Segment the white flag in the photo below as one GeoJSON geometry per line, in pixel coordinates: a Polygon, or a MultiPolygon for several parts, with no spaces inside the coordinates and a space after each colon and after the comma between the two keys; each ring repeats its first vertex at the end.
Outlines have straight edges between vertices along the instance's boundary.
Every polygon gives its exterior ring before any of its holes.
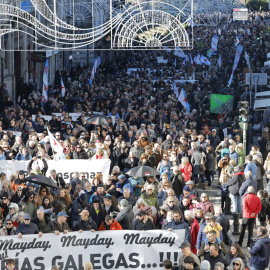
{"type": "Polygon", "coordinates": [[[178,89],[175,82],[174,83],[174,95],[175,93],[177,100],[179,96],[179,94],[178,89]]]}
{"type": "Polygon", "coordinates": [[[240,42],[239,38],[238,37],[237,35],[234,41],[235,45],[235,48],[240,42]]]}
{"type": "Polygon", "coordinates": [[[61,94],[63,98],[65,95],[65,91],[66,93],[65,87],[61,76],[61,94]]]}
{"type": "Polygon", "coordinates": [[[247,64],[250,70],[250,65],[249,56],[245,50],[245,55],[244,56],[246,60],[247,64]]]}
{"type": "Polygon", "coordinates": [[[209,66],[211,64],[209,60],[203,55],[201,55],[200,59],[202,64],[205,64],[209,66]]]}
{"type": "Polygon", "coordinates": [[[195,63],[199,65],[201,64],[200,54],[198,54],[194,59],[195,63]]]}
{"type": "Polygon", "coordinates": [[[176,49],[174,53],[175,56],[179,56],[180,57],[185,58],[185,53],[182,51],[184,50],[182,50],[178,47],[176,47],[176,49]]]}
{"type": "Polygon", "coordinates": [[[190,111],[190,107],[184,90],[183,87],[179,96],[178,101],[188,110],[186,111],[190,111]]]}
{"type": "Polygon", "coordinates": [[[48,134],[50,139],[50,143],[52,148],[54,151],[54,152],[58,153],[62,153],[63,152],[63,148],[60,144],[55,138],[49,130],[47,127],[48,134]]]}
{"type": "Polygon", "coordinates": [[[176,57],[174,62],[175,68],[176,66],[176,57]]]}
{"type": "Polygon", "coordinates": [[[222,65],[222,63],[221,54],[218,60],[218,63],[220,69],[222,65]]]}

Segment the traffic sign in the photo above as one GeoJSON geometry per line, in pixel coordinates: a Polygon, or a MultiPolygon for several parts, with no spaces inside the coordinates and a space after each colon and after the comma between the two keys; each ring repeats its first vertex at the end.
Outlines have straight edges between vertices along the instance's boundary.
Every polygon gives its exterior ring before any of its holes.
{"type": "MultiPolygon", "coordinates": [[[[257,85],[267,85],[267,74],[265,73],[252,73],[251,83],[252,85],[256,84],[256,80],[257,81],[257,85]]],[[[250,85],[250,73],[246,73],[246,84],[250,85]]]]}

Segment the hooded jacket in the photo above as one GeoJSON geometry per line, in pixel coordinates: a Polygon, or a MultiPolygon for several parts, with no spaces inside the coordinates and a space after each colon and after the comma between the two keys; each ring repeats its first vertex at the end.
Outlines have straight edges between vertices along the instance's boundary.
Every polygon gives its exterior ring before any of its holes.
{"type": "Polygon", "coordinates": [[[73,228],[74,231],[80,231],[78,230],[88,231],[93,230],[97,231],[97,226],[94,220],[89,216],[87,220],[86,221],[82,221],[81,219],[76,222],[74,227],[73,228]]]}
{"type": "Polygon", "coordinates": [[[268,235],[261,235],[257,240],[253,246],[249,251],[252,256],[251,255],[250,263],[249,263],[251,267],[253,267],[257,269],[263,269],[267,268],[270,261],[270,251],[269,253],[270,247],[270,239],[268,235]]]}
{"type": "Polygon", "coordinates": [[[135,220],[133,225],[132,230],[145,230],[143,231],[150,230],[154,230],[156,229],[154,224],[152,220],[149,218],[148,217],[145,223],[144,223],[138,219],[135,220]]]}
{"type": "Polygon", "coordinates": [[[243,203],[243,218],[256,218],[258,213],[261,211],[262,206],[260,198],[253,193],[255,192],[249,192],[244,196],[243,203]],[[251,216],[254,212],[255,214],[255,216],[251,216]]]}
{"type": "Polygon", "coordinates": [[[114,219],[113,218],[113,223],[112,221],[111,225],[107,225],[105,221],[103,222],[102,223],[98,230],[98,231],[111,230],[122,230],[122,228],[120,224],[114,219]]]}
{"type": "Polygon", "coordinates": [[[77,197],[74,201],[72,207],[72,220],[76,220],[75,221],[80,219],[80,215],[79,215],[82,211],[88,207],[88,205],[87,201],[83,201],[79,198],[81,197],[77,197]]]}
{"type": "Polygon", "coordinates": [[[118,213],[115,219],[122,227],[123,230],[126,230],[131,229],[132,225],[132,222],[134,218],[134,215],[131,204],[130,206],[129,204],[128,206],[123,209],[123,210],[118,213]]]}

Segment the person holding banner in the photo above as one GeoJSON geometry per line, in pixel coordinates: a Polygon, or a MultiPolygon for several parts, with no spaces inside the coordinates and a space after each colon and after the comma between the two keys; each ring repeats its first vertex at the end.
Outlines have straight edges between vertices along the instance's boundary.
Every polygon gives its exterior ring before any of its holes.
{"type": "Polygon", "coordinates": [[[18,226],[16,230],[15,235],[19,235],[18,236],[21,240],[23,235],[34,234],[38,234],[40,238],[41,236],[42,238],[43,233],[39,231],[37,225],[31,222],[31,216],[27,213],[25,213],[23,217],[23,223],[22,223],[18,226]]]}
{"type": "Polygon", "coordinates": [[[105,221],[103,222],[102,223],[98,230],[100,231],[109,230],[122,230],[122,228],[120,224],[110,215],[108,215],[105,217],[105,221]]]}
{"type": "Polygon", "coordinates": [[[81,234],[84,231],[89,231],[93,232],[98,230],[97,226],[93,219],[89,216],[89,212],[88,210],[84,210],[78,215],[80,215],[80,219],[77,221],[76,222],[74,227],[73,225],[73,230],[75,231],[79,231],[81,234]]]}
{"type": "Polygon", "coordinates": [[[149,230],[154,230],[155,228],[155,226],[153,222],[148,216],[146,211],[141,210],[137,213],[136,218],[136,219],[133,224],[132,230],[144,230],[142,231],[149,230]]]}
{"type": "Polygon", "coordinates": [[[62,233],[67,234],[70,230],[68,223],[66,222],[68,217],[69,216],[65,213],[67,212],[61,211],[63,212],[59,212],[56,219],[55,220],[51,220],[48,224],[45,232],[48,233],[54,233],[57,235],[59,235],[62,231],[62,233]]]}

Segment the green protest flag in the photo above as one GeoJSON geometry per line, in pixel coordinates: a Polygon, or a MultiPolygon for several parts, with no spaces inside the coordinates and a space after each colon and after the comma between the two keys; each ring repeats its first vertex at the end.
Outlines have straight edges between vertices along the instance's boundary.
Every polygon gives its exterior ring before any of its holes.
{"type": "Polygon", "coordinates": [[[213,113],[218,113],[227,114],[233,111],[233,96],[231,95],[213,94],[211,95],[210,104],[210,112],[213,113]]]}

